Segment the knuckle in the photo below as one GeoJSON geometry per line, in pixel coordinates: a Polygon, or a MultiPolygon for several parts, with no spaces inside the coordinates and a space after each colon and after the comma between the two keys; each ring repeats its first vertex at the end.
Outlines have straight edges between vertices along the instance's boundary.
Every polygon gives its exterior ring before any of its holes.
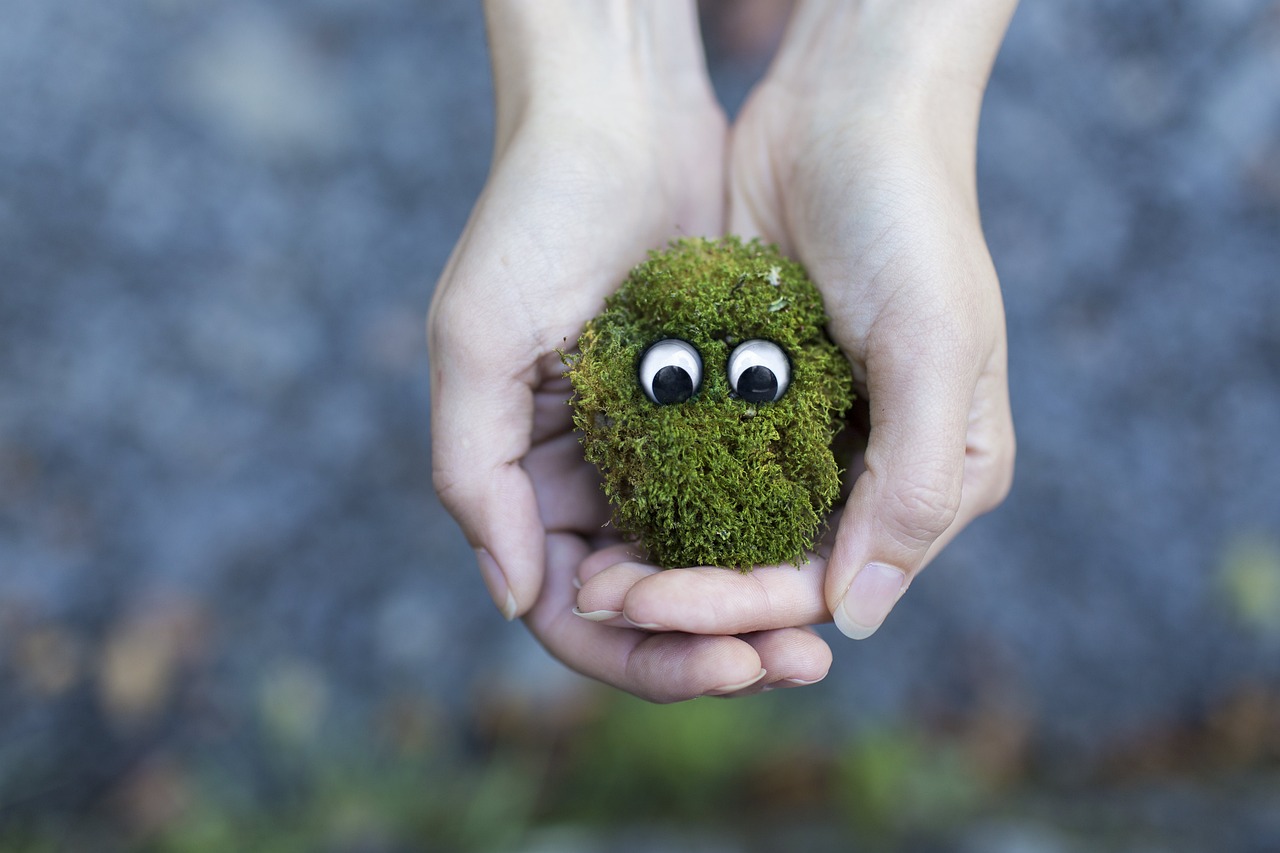
{"type": "Polygon", "coordinates": [[[989,512],[1003,503],[1011,491],[1014,483],[1015,459],[1015,448],[1011,439],[996,452],[986,457],[981,469],[977,474],[977,484],[980,490],[975,502],[975,508],[978,514],[989,512]]]}
{"type": "Polygon", "coordinates": [[[443,281],[437,285],[426,318],[426,329],[428,344],[432,346],[439,345],[446,334],[450,324],[449,287],[447,283],[443,281]]]}
{"type": "Polygon", "coordinates": [[[427,316],[426,329],[429,348],[435,352],[475,354],[490,351],[494,342],[478,331],[487,328],[496,314],[497,307],[493,299],[486,299],[480,288],[465,286],[456,280],[451,280],[440,285],[435,293],[427,316]]]}
{"type": "Polygon", "coordinates": [[[626,665],[622,678],[611,680],[615,686],[649,703],[661,705],[682,701],[694,697],[689,694],[678,692],[664,679],[655,677],[656,674],[648,661],[638,660],[633,654],[626,665]]]}
{"type": "Polygon", "coordinates": [[[904,544],[912,546],[928,545],[938,538],[955,520],[960,505],[960,481],[942,472],[929,472],[914,477],[892,492],[888,504],[887,519],[890,529],[904,544]]]}
{"type": "Polygon", "coordinates": [[[428,345],[435,351],[450,351],[460,347],[466,347],[471,345],[470,336],[463,333],[467,327],[466,321],[457,316],[457,312],[452,310],[450,300],[447,294],[439,295],[428,316],[426,325],[428,345]]]}
{"type": "Polygon", "coordinates": [[[472,502],[474,489],[470,479],[455,467],[436,463],[433,467],[432,477],[433,487],[441,503],[454,518],[460,520],[465,516],[465,508],[472,502]]]}
{"type": "Polygon", "coordinates": [[[1012,490],[1014,479],[1015,465],[1013,453],[1012,451],[1003,455],[995,465],[996,472],[990,498],[990,505],[987,509],[993,509],[1003,503],[1012,490]]]}

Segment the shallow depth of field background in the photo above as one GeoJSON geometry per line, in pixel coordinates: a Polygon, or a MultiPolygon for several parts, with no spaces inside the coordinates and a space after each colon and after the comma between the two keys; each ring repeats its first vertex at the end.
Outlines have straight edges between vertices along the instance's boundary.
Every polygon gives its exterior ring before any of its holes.
{"type": "MultiPolygon", "coordinates": [[[[1020,468],[1010,501],[961,537],[915,586],[875,638],[857,644],[833,634],[837,662],[825,684],[738,701],[651,707],[569,675],[490,605],[467,546],[430,491],[427,373],[422,325],[433,285],[484,181],[493,124],[481,12],[472,3],[332,0],[300,4],[174,0],[0,0],[0,850],[594,851],[871,849],[1026,853],[1086,851],[1276,851],[1280,840],[1280,4],[1259,0],[1206,3],[1103,0],[1024,4],[1014,21],[986,100],[979,159],[984,221],[1007,301],[1020,468]]],[[[707,32],[715,83],[732,109],[760,71],[768,24],[722,7],[707,32]]]]}

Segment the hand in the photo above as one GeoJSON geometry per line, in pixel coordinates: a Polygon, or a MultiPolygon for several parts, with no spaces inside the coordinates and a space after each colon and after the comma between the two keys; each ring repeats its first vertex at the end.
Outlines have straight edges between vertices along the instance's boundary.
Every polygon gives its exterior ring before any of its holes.
{"type": "Polygon", "coordinates": [[[1004,318],[999,286],[981,230],[974,177],[974,150],[981,93],[1013,3],[951,3],[948,8],[965,18],[960,28],[935,6],[925,21],[914,4],[851,4],[812,2],[800,5],[773,69],[749,99],[731,135],[728,232],[775,242],[806,266],[827,301],[832,336],[849,358],[870,413],[866,452],[848,464],[857,481],[831,536],[807,568],[761,567],[746,577],[719,569],[657,571],[633,559],[583,572],[580,609],[622,613],[619,619],[686,632],[717,634],[760,631],[833,619],[844,634],[862,639],[876,630],[919,571],[968,523],[1003,500],[1013,477],[1014,441],[1007,387],[1004,318]]]}
{"type": "Polygon", "coordinates": [[[432,377],[433,466],[437,491],[475,548],[485,584],[507,619],[523,615],[531,631],[561,661],[583,673],[654,701],[671,701],[709,693],[732,693],[790,677],[802,680],[830,664],[829,650],[814,635],[794,627],[738,637],[618,630],[573,615],[575,573],[597,551],[615,544],[597,537],[610,515],[593,468],[584,461],[572,427],[558,349],[572,347],[583,325],[646,253],[679,234],[717,234],[723,230],[725,124],[705,75],[692,4],[663,3],[624,11],[590,0],[522,4],[494,1],[487,6],[497,97],[497,140],[492,173],[436,289],[428,330],[432,377]]]}

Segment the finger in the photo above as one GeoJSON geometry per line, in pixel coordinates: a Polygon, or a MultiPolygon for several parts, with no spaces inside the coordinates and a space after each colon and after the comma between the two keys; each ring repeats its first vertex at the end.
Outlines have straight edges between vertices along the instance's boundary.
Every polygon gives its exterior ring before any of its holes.
{"type": "Polygon", "coordinates": [[[624,604],[628,593],[637,583],[648,577],[663,574],[662,570],[648,564],[626,561],[614,565],[595,574],[581,586],[576,599],[576,614],[584,619],[618,627],[636,627],[648,630],[666,630],[659,627],[633,623],[623,618],[624,604]]]}
{"type": "Polygon", "coordinates": [[[562,374],[563,368],[559,353],[552,353],[540,359],[540,375],[550,377],[537,388],[534,398],[534,414],[531,441],[535,446],[551,437],[573,431],[572,409],[568,404],[572,391],[570,380],[562,374]]]}
{"type": "Polygon", "coordinates": [[[869,636],[878,628],[921,566],[934,543],[947,532],[956,518],[961,502],[968,420],[978,373],[963,368],[972,362],[965,330],[938,322],[930,338],[913,347],[869,345],[866,365],[871,428],[863,460],[865,468],[847,501],[836,536],[826,578],[825,596],[834,620],[843,633],[857,640],[869,636]]]}
{"type": "Polygon", "coordinates": [[[727,695],[734,697],[780,688],[787,688],[812,685],[824,679],[828,674],[833,658],[830,646],[814,632],[803,628],[786,628],[745,635],[741,638],[755,649],[768,675],[758,683],[747,688],[727,695]]]}
{"type": "MultiPolygon", "coordinates": [[[[577,576],[580,585],[584,585],[599,573],[619,563],[645,563],[644,549],[637,542],[617,542],[605,547],[599,548],[581,563],[578,569],[577,576]]],[[[648,564],[649,568],[654,572],[660,571],[659,567],[648,564]]]]}
{"type": "MultiPolygon", "coordinates": [[[[747,695],[780,687],[792,687],[813,684],[825,677],[831,665],[832,655],[829,646],[811,630],[801,628],[787,627],[744,634],[738,638],[754,647],[768,676],[745,688],[714,694],[733,697],[747,695]]],[[[615,586],[621,590],[613,592],[619,602],[636,579],[651,578],[656,579],[696,570],[672,570],[664,572],[644,564],[622,563],[597,574],[579,594],[579,608],[619,606],[605,602],[585,603],[615,586]]],[[[604,616],[614,616],[599,623],[605,625],[627,625],[617,611],[598,609],[581,615],[594,620],[604,616]]],[[[814,609],[824,621],[828,617],[822,600],[819,583],[812,584],[814,609]]],[[[727,575],[738,574],[724,569],[711,568],[706,571],[727,575]]],[[[820,578],[822,565],[812,566],[816,577],[820,578]]]]}
{"type": "Polygon", "coordinates": [[[809,562],[799,568],[788,565],[756,567],[746,574],[720,567],[703,567],[655,572],[637,563],[621,563],[599,573],[585,584],[579,596],[580,608],[584,601],[603,611],[620,611],[627,623],[653,631],[674,631],[709,635],[738,634],[825,622],[831,618],[824,597],[823,577],[826,561],[814,554],[809,562]]]}
{"type": "Polygon", "coordinates": [[[966,444],[961,502],[954,521],[930,548],[922,564],[926,566],[973,520],[990,511],[1004,501],[1012,485],[1016,447],[1007,383],[1001,358],[998,368],[987,373],[979,380],[966,444]]]}
{"type": "Polygon", "coordinates": [[[824,567],[831,555],[840,521],[844,512],[844,504],[840,503],[830,514],[827,519],[827,526],[813,548],[814,554],[822,560],[824,567]]]}
{"type": "Polygon", "coordinates": [[[437,298],[430,323],[433,479],[440,500],[458,522],[475,551],[483,578],[498,608],[508,620],[528,610],[536,599],[543,580],[544,534],[534,486],[519,461],[527,453],[534,405],[532,388],[538,384],[537,368],[528,366],[527,355],[520,358],[520,340],[491,318],[492,325],[450,306],[447,292],[437,298]],[[507,342],[497,346],[478,344],[482,341],[497,340],[507,342]]]}
{"type": "Polygon", "coordinates": [[[578,563],[588,556],[588,546],[580,537],[553,533],[547,537],[546,582],[543,594],[525,619],[533,632],[553,655],[578,672],[653,702],[670,702],[740,690],[764,677],[760,656],[750,644],[738,638],[646,633],[638,630],[610,628],[581,619],[571,613],[575,592],[572,582],[578,563]]]}
{"type": "Polygon", "coordinates": [[[609,521],[610,512],[601,488],[601,480],[595,467],[584,459],[577,435],[566,433],[534,445],[525,457],[522,464],[533,484],[543,525],[549,531],[577,532],[586,535],[594,534],[609,521]]]}
{"type": "MultiPolygon", "coordinates": [[[[752,645],[737,637],[689,635],[674,633],[646,634],[627,660],[625,689],[643,698],[662,703],[679,701],[700,696],[720,696],[733,694],[760,682],[768,674],[752,645]]],[[[596,626],[598,631],[617,630],[596,626]]]]}

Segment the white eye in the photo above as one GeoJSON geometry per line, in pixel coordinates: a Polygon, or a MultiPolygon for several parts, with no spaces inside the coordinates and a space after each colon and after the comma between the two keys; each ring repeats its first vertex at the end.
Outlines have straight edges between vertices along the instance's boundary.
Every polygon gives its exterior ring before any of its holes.
{"type": "Polygon", "coordinates": [[[661,405],[680,403],[690,399],[699,386],[702,378],[702,361],[698,351],[690,344],[680,339],[664,339],[651,345],[642,356],[639,371],[639,379],[642,388],[650,400],[661,405]]]}
{"type": "Polygon", "coordinates": [[[790,363],[782,349],[770,341],[757,339],[744,342],[733,350],[728,361],[728,377],[731,388],[742,399],[750,403],[772,402],[780,398],[790,384],[791,376],[790,363]]]}

